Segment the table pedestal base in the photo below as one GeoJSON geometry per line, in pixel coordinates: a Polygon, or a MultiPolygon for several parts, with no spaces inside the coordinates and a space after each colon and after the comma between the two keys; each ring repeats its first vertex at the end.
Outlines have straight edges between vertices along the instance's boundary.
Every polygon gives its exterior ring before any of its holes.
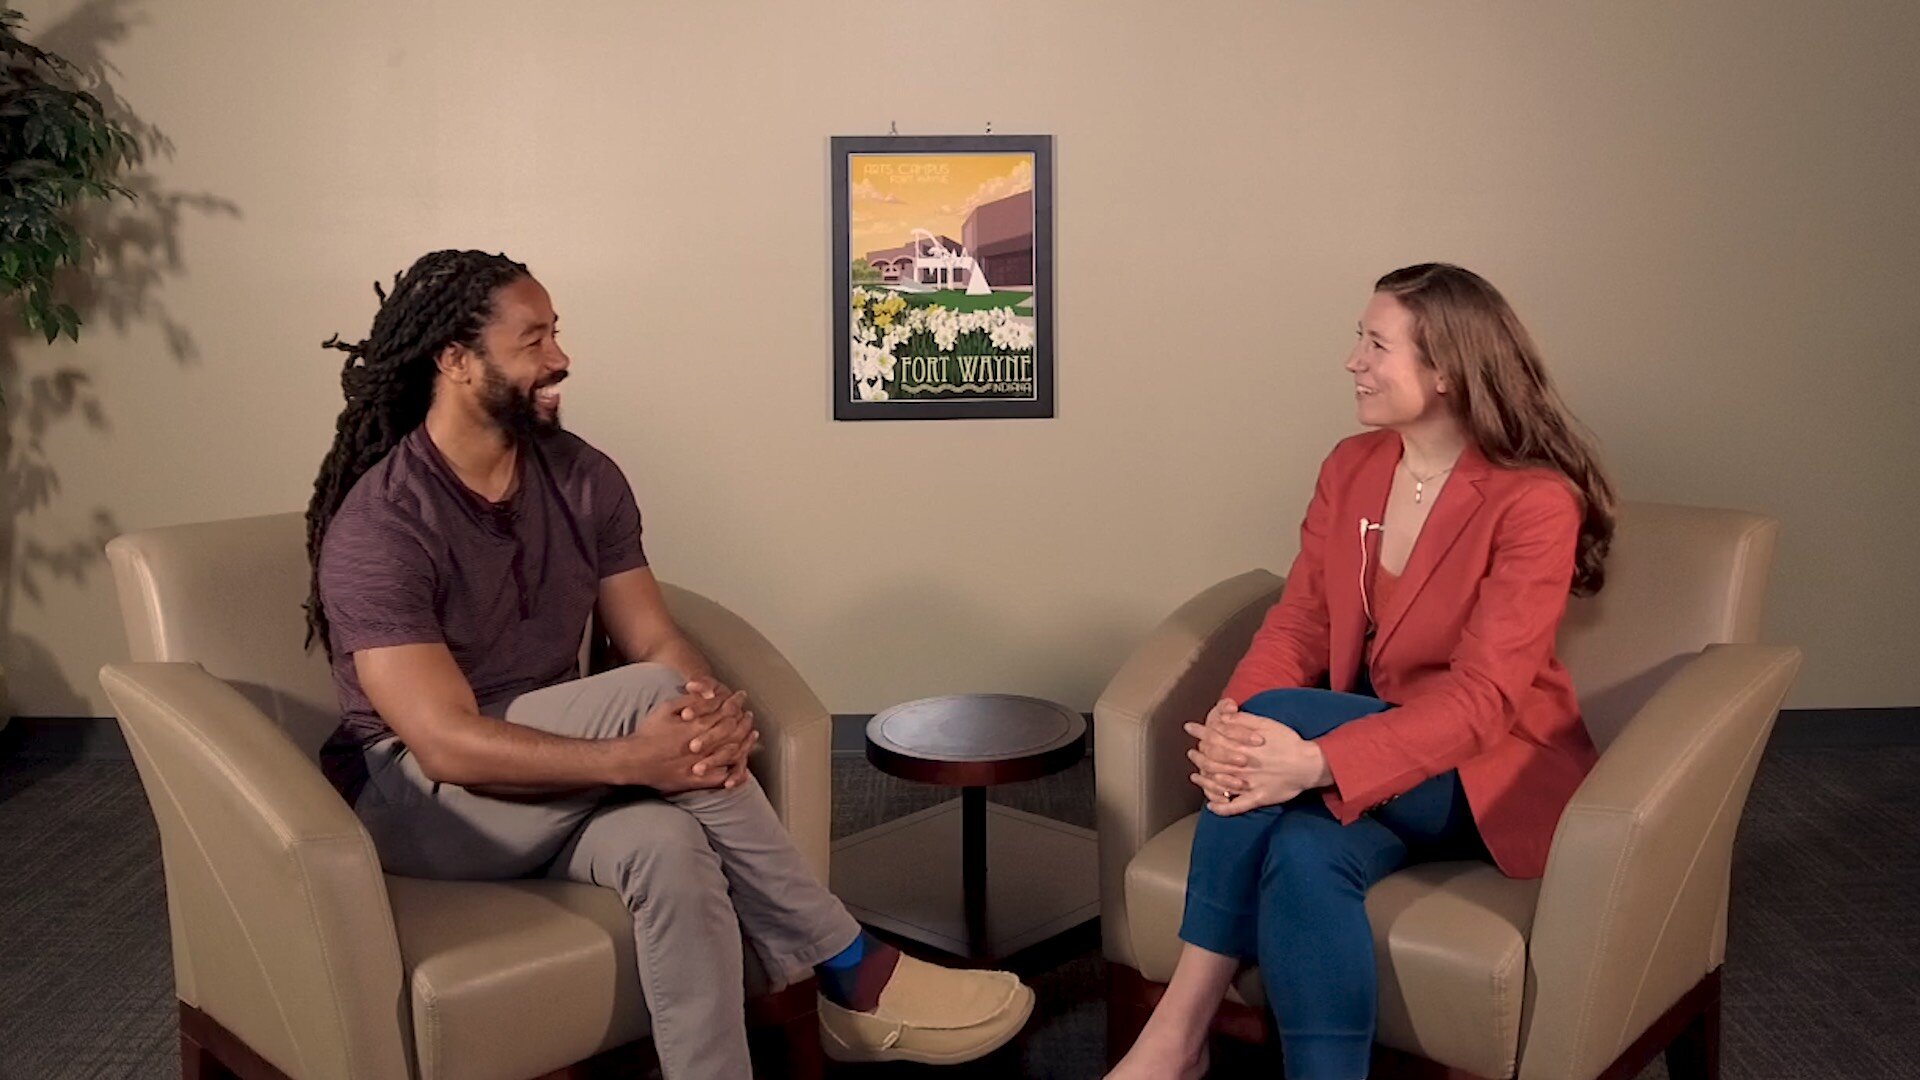
{"type": "Polygon", "coordinates": [[[920,954],[951,963],[1021,967],[1017,960],[1043,960],[1056,939],[1097,919],[1099,908],[1097,848],[1093,831],[995,804],[968,792],[984,822],[984,846],[963,842],[963,799],[956,799],[848,837],[834,844],[831,886],[857,920],[920,954]],[[984,889],[971,890],[976,897],[970,919],[966,868],[985,868],[984,889]]]}

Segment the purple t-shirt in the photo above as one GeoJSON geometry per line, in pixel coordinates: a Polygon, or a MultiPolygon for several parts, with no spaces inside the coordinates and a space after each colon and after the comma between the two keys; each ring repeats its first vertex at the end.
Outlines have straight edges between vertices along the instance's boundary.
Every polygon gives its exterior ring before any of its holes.
{"type": "Polygon", "coordinates": [[[333,679],[343,712],[340,726],[320,753],[326,773],[349,795],[358,794],[354,766],[364,745],[391,734],[360,686],[352,654],[359,650],[404,644],[445,643],[483,707],[577,677],[580,648],[601,579],[647,564],[641,541],[641,516],[627,480],[611,459],[568,432],[535,436],[521,445],[516,485],[506,501],[491,503],[464,485],[435,446],[423,424],[358,480],[329,524],[320,553],[319,587],[330,630],[333,679]]]}

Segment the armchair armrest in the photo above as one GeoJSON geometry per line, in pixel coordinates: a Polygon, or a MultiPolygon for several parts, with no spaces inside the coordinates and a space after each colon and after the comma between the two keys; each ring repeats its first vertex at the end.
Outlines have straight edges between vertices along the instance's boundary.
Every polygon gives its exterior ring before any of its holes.
{"type": "Polygon", "coordinates": [[[271,720],[230,686],[192,663],[136,663],[105,666],[100,681],[118,716],[160,829],[179,998],[218,1021],[282,1071],[294,1076],[404,1080],[410,1073],[404,1030],[406,1007],[400,951],[378,857],[361,823],[303,752],[271,720]]]}
{"type": "Polygon", "coordinates": [[[1569,804],[1557,827],[1532,930],[1519,1076],[1524,1080],[1583,1080],[1596,1075],[1724,958],[1728,876],[1735,831],[1778,709],[1802,662],[1797,648],[1743,644],[1710,646],[1683,664],[1626,725],[1569,804]]]}
{"type": "Polygon", "coordinates": [[[1220,582],[1191,599],[1162,621],[1119,669],[1095,705],[1095,771],[1104,954],[1112,960],[1135,965],[1125,910],[1124,875],[1128,864],[1144,844],[1170,824],[1202,807],[1200,792],[1188,781],[1187,741],[1180,724],[1204,717],[1248,646],[1264,614],[1279,597],[1284,579],[1257,569],[1220,582]]]}
{"type": "Polygon", "coordinates": [[[796,845],[824,883],[828,878],[831,840],[831,718],[826,708],[784,656],[761,634],[731,610],[691,590],[663,583],[662,588],[673,620],[713,666],[716,675],[731,688],[746,691],[762,739],[749,764],[796,845]]]}

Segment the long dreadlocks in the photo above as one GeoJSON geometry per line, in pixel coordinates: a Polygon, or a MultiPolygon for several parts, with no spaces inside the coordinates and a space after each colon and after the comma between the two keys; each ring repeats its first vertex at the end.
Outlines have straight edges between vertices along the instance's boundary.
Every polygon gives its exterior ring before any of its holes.
{"type": "Polygon", "coordinates": [[[346,402],[337,422],[334,442],[320,468],[306,516],[310,580],[307,647],[317,639],[331,653],[328,624],[319,589],[319,551],[328,525],[357,480],[425,419],[432,400],[439,353],[450,344],[478,347],[481,331],[492,315],[495,290],[529,274],[525,266],[501,254],[447,250],[426,254],[394,279],[391,294],[376,283],[374,289],[381,302],[367,339],[344,344],[336,334],[322,345],[348,354],[340,376],[346,402]]]}

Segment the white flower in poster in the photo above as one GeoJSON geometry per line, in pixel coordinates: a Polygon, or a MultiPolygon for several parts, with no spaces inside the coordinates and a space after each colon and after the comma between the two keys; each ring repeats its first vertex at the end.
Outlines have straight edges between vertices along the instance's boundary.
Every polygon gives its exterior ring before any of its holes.
{"type": "Polygon", "coordinates": [[[1023,320],[1016,318],[1009,308],[994,309],[988,332],[994,348],[1009,351],[1020,351],[1032,348],[1034,341],[1033,327],[1023,320]]]}
{"type": "Polygon", "coordinates": [[[925,309],[925,327],[934,339],[937,348],[943,351],[951,351],[954,347],[961,329],[961,321],[957,312],[944,307],[935,305],[925,309]]]}
{"type": "Polygon", "coordinates": [[[866,401],[886,401],[889,395],[882,384],[893,377],[895,358],[886,350],[856,340],[851,347],[851,373],[860,399],[866,401]]]}

